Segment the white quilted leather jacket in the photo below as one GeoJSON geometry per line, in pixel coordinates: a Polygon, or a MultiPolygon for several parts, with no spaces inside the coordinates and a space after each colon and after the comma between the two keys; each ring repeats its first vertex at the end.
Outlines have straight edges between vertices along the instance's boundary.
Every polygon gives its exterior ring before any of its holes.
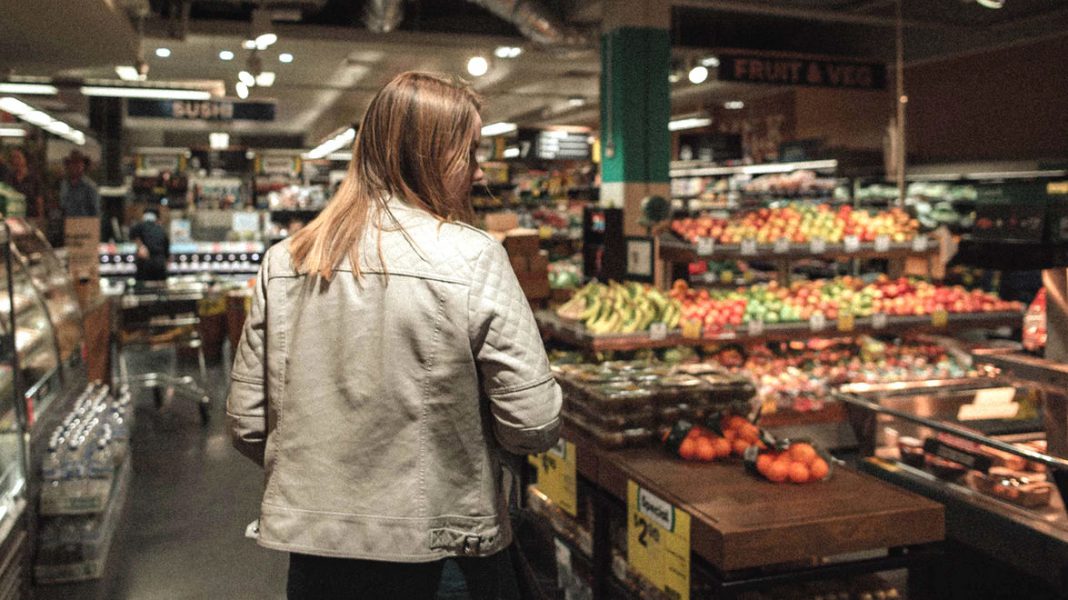
{"type": "Polygon", "coordinates": [[[259,544],[269,548],[318,555],[420,563],[458,555],[491,555],[512,541],[498,449],[520,454],[543,451],[557,442],[561,393],[552,376],[533,316],[501,245],[481,231],[460,224],[441,224],[427,213],[394,199],[388,203],[396,225],[382,229],[380,262],[373,230],[362,246],[363,280],[357,281],[346,261],[330,283],[321,287],[293,270],[287,242],[276,245],[265,256],[235,362],[227,405],[228,426],[236,448],[265,468],[266,479],[259,526],[259,544]]]}

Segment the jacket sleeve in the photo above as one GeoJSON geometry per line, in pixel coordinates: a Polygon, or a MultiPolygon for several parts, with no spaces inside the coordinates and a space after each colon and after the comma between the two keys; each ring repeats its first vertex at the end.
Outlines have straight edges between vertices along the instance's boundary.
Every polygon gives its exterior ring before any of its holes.
{"type": "Polygon", "coordinates": [[[545,350],[530,307],[501,245],[492,242],[481,254],[477,260],[469,296],[470,333],[473,351],[480,371],[480,383],[489,400],[496,438],[504,449],[519,454],[541,452],[553,446],[558,440],[560,424],[561,391],[551,373],[545,350]]]}
{"type": "Polygon", "coordinates": [[[231,372],[231,380],[226,409],[228,430],[233,444],[237,450],[258,464],[263,466],[267,435],[266,412],[267,408],[266,363],[266,294],[268,282],[268,259],[269,253],[265,253],[253,292],[250,311],[245,323],[231,372]]]}

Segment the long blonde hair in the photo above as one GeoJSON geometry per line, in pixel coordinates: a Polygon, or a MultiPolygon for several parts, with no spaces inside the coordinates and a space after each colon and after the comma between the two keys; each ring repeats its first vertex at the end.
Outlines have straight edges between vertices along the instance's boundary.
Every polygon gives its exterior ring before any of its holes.
{"type": "Polygon", "coordinates": [[[406,72],[397,76],[374,96],[362,120],[353,145],[353,154],[346,177],[324,211],[291,239],[290,251],[293,263],[299,272],[318,275],[328,282],[345,256],[349,257],[355,276],[360,277],[359,246],[373,213],[376,227],[381,231],[386,199],[394,196],[445,221],[472,221],[469,188],[458,196],[449,192],[446,182],[463,173],[474,174],[475,167],[474,145],[480,133],[475,129],[481,104],[479,97],[469,88],[426,73],[406,72]]]}

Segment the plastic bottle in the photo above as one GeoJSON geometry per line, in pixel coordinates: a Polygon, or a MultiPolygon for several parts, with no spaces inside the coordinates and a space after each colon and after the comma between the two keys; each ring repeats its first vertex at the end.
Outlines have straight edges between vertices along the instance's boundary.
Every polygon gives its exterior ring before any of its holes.
{"type": "Polygon", "coordinates": [[[88,476],[95,479],[110,479],[114,472],[114,461],[111,447],[109,441],[106,437],[101,437],[97,442],[95,447],[89,456],[88,467],[88,476]]]}

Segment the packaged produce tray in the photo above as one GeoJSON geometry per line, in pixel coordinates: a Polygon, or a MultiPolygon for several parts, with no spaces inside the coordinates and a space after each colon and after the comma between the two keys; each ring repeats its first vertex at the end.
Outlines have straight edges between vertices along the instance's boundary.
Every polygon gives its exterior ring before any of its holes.
{"type": "Polygon", "coordinates": [[[657,433],[656,428],[644,427],[620,430],[613,430],[598,425],[575,413],[566,413],[561,416],[566,424],[574,427],[595,442],[598,446],[608,449],[615,449],[648,445],[655,441],[657,433]]]}
{"type": "Polygon", "coordinates": [[[738,375],[732,375],[706,365],[696,365],[687,368],[662,364],[634,361],[630,362],[608,362],[600,364],[562,365],[556,368],[557,378],[565,392],[574,402],[580,402],[596,412],[619,412],[650,407],[661,409],[678,407],[682,405],[698,408],[749,400],[755,395],[755,388],[748,378],[738,375]]]}

